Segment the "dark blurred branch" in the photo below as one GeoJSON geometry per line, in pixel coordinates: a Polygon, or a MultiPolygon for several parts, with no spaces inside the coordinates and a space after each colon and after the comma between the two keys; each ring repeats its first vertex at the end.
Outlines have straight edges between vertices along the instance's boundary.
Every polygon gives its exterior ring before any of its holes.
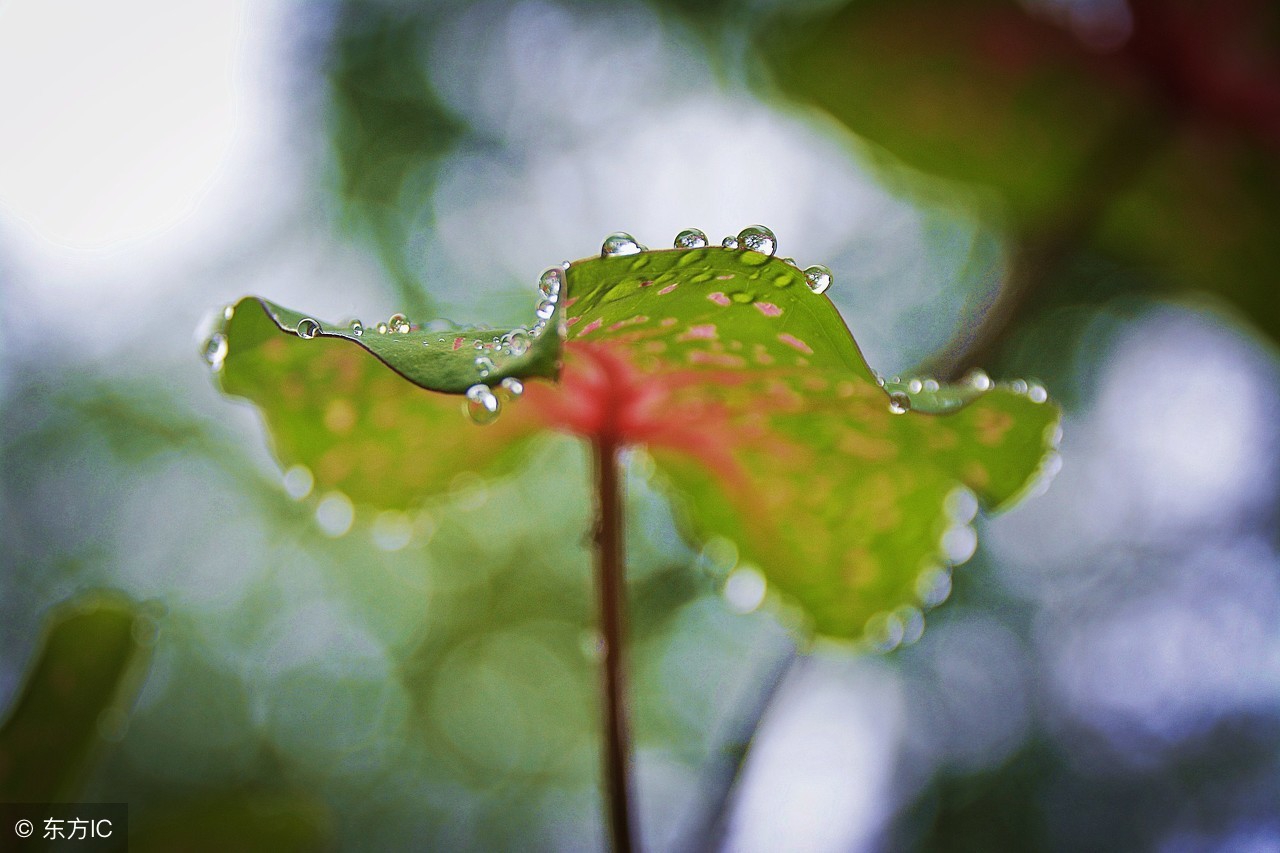
{"type": "Polygon", "coordinates": [[[1170,141],[1178,125],[1176,113],[1169,108],[1136,111],[1124,117],[1103,137],[1078,169],[1069,201],[1053,218],[1028,228],[1016,237],[1005,277],[994,300],[974,323],[970,323],[921,371],[944,380],[955,380],[972,369],[992,363],[1007,337],[1044,300],[1066,261],[1089,241],[1113,201],[1138,178],[1170,141]]]}

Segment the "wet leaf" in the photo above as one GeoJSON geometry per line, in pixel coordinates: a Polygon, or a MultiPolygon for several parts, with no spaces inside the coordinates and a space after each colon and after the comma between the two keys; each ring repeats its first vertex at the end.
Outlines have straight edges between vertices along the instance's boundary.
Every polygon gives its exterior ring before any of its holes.
{"type": "MultiPolygon", "coordinates": [[[[992,510],[1006,506],[1031,484],[1052,445],[1059,414],[1038,387],[990,386],[989,380],[950,387],[923,380],[879,384],[824,289],[830,278],[824,268],[800,269],[764,252],[704,247],[624,253],[576,262],[565,273],[559,308],[565,317],[564,368],[554,383],[540,372],[511,367],[482,379],[492,386],[505,374],[527,379],[526,393],[483,430],[462,418],[457,391],[478,379],[448,357],[429,364],[416,353],[421,333],[404,334],[405,345],[383,345],[376,356],[427,389],[401,381],[374,359],[370,333],[297,336],[302,316],[256,300],[241,302],[228,325],[223,388],[254,400],[263,410],[283,462],[311,467],[318,485],[382,507],[409,505],[445,488],[461,470],[487,470],[516,457],[525,439],[545,428],[647,448],[682,503],[688,531],[703,540],[721,536],[736,544],[742,563],[756,566],[785,601],[799,604],[815,631],[842,637],[896,635],[919,614],[909,608],[941,600],[947,561],[972,533],[965,526],[976,505],[966,488],[992,510]],[[412,369],[399,359],[404,352],[419,360],[412,369]]],[[[773,248],[772,234],[745,234],[742,241],[773,248]]]]}
{"type": "Polygon", "coordinates": [[[646,445],[681,500],[688,527],[702,541],[718,535],[735,544],[742,564],[757,566],[773,589],[800,606],[817,632],[855,638],[868,627],[874,641],[890,640],[916,613],[897,609],[935,602],[950,550],[963,545],[972,504],[959,489],[970,489],[990,510],[1006,507],[1030,486],[1052,446],[1059,416],[1040,388],[1023,384],[990,388],[989,379],[961,386],[941,386],[925,380],[879,385],[830,299],[810,291],[803,271],[757,252],[707,248],[588,260],[569,269],[569,334],[562,388],[579,415],[595,372],[612,373],[617,422],[627,441],[646,445]]]}
{"type": "Polygon", "coordinates": [[[107,739],[122,731],[127,722],[127,711],[142,683],[141,670],[147,657],[145,639],[146,619],[132,603],[119,598],[91,597],[67,604],[51,618],[48,632],[21,691],[0,732],[0,802],[43,802],[74,801],[88,761],[107,739]]]}

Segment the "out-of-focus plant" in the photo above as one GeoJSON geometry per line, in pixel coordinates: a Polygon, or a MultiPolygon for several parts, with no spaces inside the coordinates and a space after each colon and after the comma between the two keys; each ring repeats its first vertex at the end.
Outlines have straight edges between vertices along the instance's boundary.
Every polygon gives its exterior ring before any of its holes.
{"type": "MultiPolygon", "coordinates": [[[[624,653],[623,485],[626,457],[650,460],[676,500],[688,536],[733,553],[738,568],[728,581],[742,596],[771,597],[803,638],[821,635],[886,650],[920,634],[924,609],[941,601],[950,585],[948,534],[964,527],[979,506],[1002,510],[1044,473],[1057,439],[1058,412],[1041,386],[1021,381],[998,385],[978,370],[953,386],[925,377],[884,379],[866,365],[848,329],[826,295],[831,271],[777,257],[774,233],[755,225],[715,247],[696,228],[678,234],[673,250],[649,251],[627,234],[610,235],[599,256],[550,268],[541,275],[534,322],[512,329],[462,328],[443,320],[419,324],[399,313],[377,324],[327,323],[253,296],[227,308],[204,353],[226,393],[251,399],[262,410],[282,464],[304,465],[332,499],[392,509],[412,508],[465,472],[509,472],[535,435],[550,430],[578,436],[592,448],[597,514],[593,539],[602,659],[603,754],[608,820],[616,849],[635,847],[624,653]]],[[[545,496],[544,512],[556,513],[556,495],[545,496]]]]}

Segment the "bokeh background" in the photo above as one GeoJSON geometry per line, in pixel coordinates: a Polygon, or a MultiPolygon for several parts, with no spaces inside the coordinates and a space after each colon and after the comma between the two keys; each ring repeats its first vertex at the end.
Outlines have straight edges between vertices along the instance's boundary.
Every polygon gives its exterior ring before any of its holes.
{"type": "Polygon", "coordinates": [[[16,700],[51,607],[86,590],[115,589],[145,604],[150,662],[137,702],[102,719],[82,798],[130,802],[135,826],[192,827],[210,803],[300,802],[316,829],[302,838],[345,849],[600,849],[600,814],[585,454],[569,440],[550,438],[511,480],[466,479],[411,516],[314,496],[305,471],[280,471],[254,410],[217,394],[199,350],[210,313],[248,292],[331,317],[442,316],[497,325],[527,318],[539,270],[592,252],[615,229],[658,247],[690,225],[718,238],[760,221],[778,233],[780,253],[834,270],[833,298],[875,369],[952,376],[979,362],[996,378],[1037,377],[1065,408],[1060,473],[1048,490],[959,543],[949,602],[927,614],[924,635],[883,656],[822,644],[801,651],[753,590],[723,583],[734,553],[683,539],[641,465],[629,477],[634,692],[641,829],[649,850],[1280,850],[1280,368],[1274,339],[1280,320],[1280,20],[1272,4],[1079,0],[855,2],[401,2],[0,0],[0,709],[16,700]]]}

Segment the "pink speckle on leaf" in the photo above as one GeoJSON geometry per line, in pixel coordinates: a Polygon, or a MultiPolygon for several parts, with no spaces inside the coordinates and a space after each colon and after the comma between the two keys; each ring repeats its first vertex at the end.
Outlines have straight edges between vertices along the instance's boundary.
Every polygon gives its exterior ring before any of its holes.
{"type": "Polygon", "coordinates": [[[812,355],[813,351],[805,342],[787,333],[782,333],[777,336],[779,341],[807,355],[812,355]]]}
{"type": "Polygon", "coordinates": [[[677,337],[677,341],[706,340],[714,340],[717,336],[716,326],[712,324],[703,324],[689,327],[684,333],[677,337]]]}
{"type": "Polygon", "coordinates": [[[608,331],[617,331],[631,325],[642,324],[648,321],[648,317],[644,315],[638,315],[615,323],[608,327],[608,331]]]}
{"type": "Polygon", "coordinates": [[[724,353],[709,352],[698,350],[688,352],[687,359],[691,364],[703,364],[734,368],[742,368],[745,364],[745,360],[740,356],[724,353]]]}
{"type": "Polygon", "coordinates": [[[707,296],[709,300],[721,306],[728,306],[732,301],[722,292],[715,292],[707,296]]]}
{"type": "Polygon", "coordinates": [[[452,350],[456,351],[461,348],[465,342],[465,338],[461,336],[457,336],[453,341],[452,350]]]}
{"type": "Polygon", "coordinates": [[[659,324],[663,327],[669,327],[673,326],[677,323],[677,319],[673,317],[664,318],[659,324]]]}
{"type": "Polygon", "coordinates": [[[717,280],[730,280],[734,278],[736,274],[725,274],[717,276],[717,280]]]}
{"type": "Polygon", "coordinates": [[[665,287],[658,291],[658,295],[665,295],[675,290],[678,286],[678,281],[677,283],[673,283],[665,287]]]}
{"type": "Polygon", "coordinates": [[[781,308],[774,304],[766,302],[755,302],[754,305],[761,313],[767,317],[778,317],[783,313],[781,308]]]}
{"type": "Polygon", "coordinates": [[[601,318],[598,318],[585,325],[579,333],[579,337],[590,333],[600,328],[603,322],[601,318]]]}
{"type": "Polygon", "coordinates": [[[644,288],[652,286],[655,282],[652,280],[644,280],[640,282],[639,287],[644,288]]]}

